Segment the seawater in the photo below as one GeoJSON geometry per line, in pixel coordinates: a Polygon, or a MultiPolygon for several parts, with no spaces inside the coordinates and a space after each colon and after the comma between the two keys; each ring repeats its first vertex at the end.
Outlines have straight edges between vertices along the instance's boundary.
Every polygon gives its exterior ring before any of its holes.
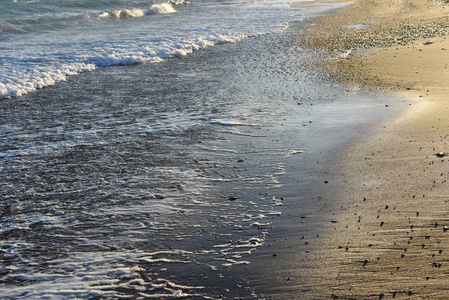
{"type": "Polygon", "coordinates": [[[248,37],[280,31],[285,28],[288,22],[297,21],[302,18],[300,11],[289,6],[287,1],[203,1],[199,0],[162,2],[143,0],[101,0],[8,0],[0,2],[0,98],[17,97],[37,89],[52,85],[82,72],[95,70],[100,67],[141,63],[158,62],[168,58],[187,55],[195,50],[219,44],[238,41],[248,37]]]}
{"type": "MultiPolygon", "coordinates": [[[[289,27],[288,22],[302,20],[301,10],[292,8],[281,1],[201,1],[160,3],[143,1],[85,1],[16,0],[1,2],[1,48],[0,157],[0,293],[4,298],[45,299],[104,298],[169,298],[209,299],[259,296],[252,283],[234,269],[250,267],[253,253],[264,247],[273,225],[285,212],[284,182],[289,162],[295,161],[299,167],[311,144],[307,138],[311,115],[346,94],[346,88],[329,82],[324,74],[309,66],[316,56],[292,42],[300,29],[289,27]]],[[[347,121],[339,119],[332,127],[347,121]]]]}
{"type": "Polygon", "coordinates": [[[249,265],[251,253],[263,246],[273,220],[282,216],[283,197],[281,191],[286,159],[304,154],[307,145],[295,136],[296,129],[290,129],[288,139],[278,135],[274,129],[280,121],[300,107],[331,100],[340,89],[324,82],[317,74],[301,65],[309,60],[306,53],[290,46],[290,34],[268,34],[155,63],[99,69],[78,75],[56,85],[18,98],[6,99],[1,103],[0,124],[1,274],[0,293],[6,297],[43,298],[91,298],[96,297],[191,298],[206,299],[222,297],[249,296],[255,293],[246,280],[233,272],[235,265],[249,265]]]}

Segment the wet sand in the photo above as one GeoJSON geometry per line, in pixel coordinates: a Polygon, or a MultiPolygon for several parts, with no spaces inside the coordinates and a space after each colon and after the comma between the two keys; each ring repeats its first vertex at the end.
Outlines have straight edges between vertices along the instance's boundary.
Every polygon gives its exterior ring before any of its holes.
{"type": "Polygon", "coordinates": [[[447,103],[449,42],[446,38],[448,22],[448,5],[423,1],[358,1],[353,6],[341,10],[334,16],[317,21],[311,28],[315,35],[319,32],[324,39],[304,39],[310,46],[325,48],[337,57],[325,65],[340,81],[361,86],[378,93],[385,90],[411,100],[410,108],[398,118],[375,127],[367,137],[352,145],[348,145],[341,156],[326,165],[333,180],[326,196],[334,198],[341,206],[339,212],[335,212],[334,229],[324,244],[323,263],[318,265],[316,271],[322,279],[317,281],[318,288],[309,293],[311,298],[328,296],[341,299],[445,299],[449,297],[447,273],[449,268],[447,256],[449,252],[448,212],[449,208],[448,185],[448,157],[449,107],[447,103]]]}
{"type": "MultiPolygon", "coordinates": [[[[449,41],[446,37],[449,26],[447,4],[423,1],[369,1],[361,0],[346,8],[341,9],[331,16],[310,21],[307,33],[298,37],[298,43],[327,53],[333,59],[325,60],[322,65],[336,80],[377,95],[388,94],[404,99],[409,107],[405,112],[390,120],[381,122],[357,134],[363,138],[339,145],[330,152],[317,153],[309,159],[316,160],[316,166],[309,165],[309,173],[317,177],[306,186],[299,183],[291,186],[292,196],[301,193],[310,199],[309,214],[301,214],[300,210],[292,208],[284,218],[284,225],[273,231],[272,249],[265,252],[264,262],[258,265],[273,284],[271,288],[265,289],[266,298],[283,299],[448,299],[449,207],[448,170],[449,109],[447,91],[449,79],[449,41]]],[[[387,111],[390,104],[384,103],[387,111]]]]}

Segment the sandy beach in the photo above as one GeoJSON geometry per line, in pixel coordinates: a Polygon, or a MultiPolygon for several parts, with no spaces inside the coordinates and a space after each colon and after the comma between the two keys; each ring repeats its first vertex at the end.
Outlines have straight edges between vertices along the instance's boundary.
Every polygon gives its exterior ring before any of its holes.
{"type": "Polygon", "coordinates": [[[310,46],[327,50],[335,58],[326,62],[324,67],[330,70],[337,80],[378,93],[385,91],[411,101],[409,109],[398,118],[375,127],[364,139],[345,148],[342,155],[335,162],[328,162],[326,166],[331,178],[325,197],[332,198],[341,205],[335,216],[329,236],[321,238],[323,247],[314,254],[318,274],[310,284],[310,289],[306,294],[311,298],[331,297],[341,299],[447,299],[449,295],[447,275],[449,268],[447,256],[449,252],[449,227],[448,162],[449,108],[447,104],[449,41],[446,37],[449,26],[447,4],[427,1],[367,1],[361,0],[329,17],[312,21],[309,32],[302,41],[310,46]]]}
{"type": "MultiPolygon", "coordinates": [[[[50,73],[39,74],[46,78],[61,71],[56,66],[94,55],[100,63],[87,72],[25,90],[8,78],[6,96],[0,103],[0,201],[1,231],[0,294],[7,299],[122,299],[445,299],[449,298],[449,195],[448,188],[449,128],[447,97],[449,46],[449,4],[435,1],[358,0],[349,6],[349,2],[340,0],[276,5],[270,3],[198,1],[161,17],[139,9],[143,15],[98,20],[73,27],[79,21],[50,19],[53,28],[45,33],[24,26],[31,32],[21,51],[35,53],[16,64],[26,68],[21,76],[25,85],[32,84],[27,67],[41,63],[50,73]],[[223,39],[222,32],[252,28],[247,22],[260,25],[256,29],[223,39]],[[181,48],[178,39],[194,34],[204,47],[196,47],[195,40],[181,48]],[[215,48],[203,40],[216,32],[215,48]],[[143,63],[156,53],[158,63],[143,63]],[[80,40],[63,39],[75,31],[80,40]],[[103,42],[104,37],[115,36],[109,43],[103,42]]],[[[4,49],[15,48],[25,33],[13,30],[4,49]]],[[[97,16],[116,8],[108,6],[98,8],[97,16]]],[[[17,1],[11,4],[15,12],[22,12],[17,1]]],[[[16,52],[4,56],[8,64],[16,52]]],[[[82,16],[92,16],[92,12],[83,11],[82,16]]],[[[16,68],[7,75],[15,78],[16,68]]]]}

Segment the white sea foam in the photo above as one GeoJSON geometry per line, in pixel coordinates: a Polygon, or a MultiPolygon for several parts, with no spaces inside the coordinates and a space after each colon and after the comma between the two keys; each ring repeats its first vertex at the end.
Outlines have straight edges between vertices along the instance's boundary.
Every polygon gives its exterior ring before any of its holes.
{"type": "MultiPolygon", "coordinates": [[[[21,96],[37,89],[53,85],[58,82],[65,81],[68,76],[72,76],[87,71],[91,71],[99,67],[103,67],[135,64],[160,62],[165,59],[187,55],[196,50],[223,43],[234,42],[245,38],[245,36],[237,33],[232,33],[228,35],[215,35],[186,38],[177,41],[170,40],[154,44],[137,41],[131,44],[140,44],[142,48],[134,49],[119,48],[117,44],[110,44],[110,46],[91,53],[89,50],[83,50],[72,57],[67,56],[65,60],[75,60],[74,64],[52,60],[47,62],[38,63],[34,68],[8,62],[13,65],[5,66],[10,71],[5,71],[0,77],[0,98],[15,97],[21,96]]],[[[28,59],[38,61],[40,54],[28,59]]]]}
{"type": "MultiPolygon", "coordinates": [[[[122,251],[118,252],[102,252],[74,253],[63,260],[52,260],[47,263],[59,266],[55,272],[46,273],[43,271],[39,273],[35,272],[30,275],[27,271],[12,265],[8,267],[9,277],[24,280],[33,280],[34,284],[30,286],[18,286],[13,289],[0,287],[1,297],[12,298],[19,297],[25,299],[70,299],[91,298],[96,296],[103,297],[118,297],[111,290],[121,288],[133,290],[137,292],[161,289],[157,297],[178,297],[195,290],[199,292],[205,287],[201,286],[188,286],[177,284],[167,278],[159,278],[149,281],[142,280],[138,274],[144,270],[137,266],[137,262],[142,261],[152,262],[156,256],[165,256],[185,258],[188,253],[181,251],[174,251],[149,253],[137,251],[122,251]],[[134,262],[136,266],[127,266],[129,262],[134,262]]],[[[9,248],[10,255],[15,255],[17,250],[31,246],[26,244],[17,244],[9,248]]],[[[190,263],[180,259],[165,259],[163,264],[190,263]]],[[[154,297],[154,293],[150,293],[148,297],[154,297]]]]}
{"type": "Polygon", "coordinates": [[[175,13],[176,11],[171,3],[162,3],[158,4],[153,4],[149,9],[133,8],[128,8],[110,11],[101,13],[99,16],[100,19],[105,18],[124,19],[129,18],[133,18],[142,17],[146,15],[157,14],[164,14],[175,13]]]}
{"type": "Polygon", "coordinates": [[[148,13],[160,14],[175,13],[176,11],[170,3],[162,3],[160,4],[155,4],[145,13],[150,14],[148,13]]]}
{"type": "Polygon", "coordinates": [[[110,18],[121,19],[133,17],[142,17],[145,15],[145,11],[141,9],[135,8],[131,9],[126,9],[116,10],[108,12],[105,12],[99,15],[99,18],[110,18]]]}
{"type": "Polygon", "coordinates": [[[51,14],[37,6],[23,6],[23,2],[0,4],[0,19],[3,19],[0,34],[5,34],[0,53],[0,98],[17,97],[64,80],[71,76],[100,67],[160,62],[168,58],[184,56],[194,51],[219,44],[239,41],[248,37],[278,31],[285,28],[289,22],[301,19],[298,10],[288,7],[281,1],[256,3],[236,1],[223,4],[216,2],[199,2],[194,5],[178,5],[185,2],[154,3],[150,6],[144,7],[142,0],[134,0],[129,3],[132,7],[126,7],[127,1],[115,1],[125,7],[98,11],[93,19],[96,7],[103,4],[94,2],[81,7],[65,1],[61,7],[57,6],[51,9],[61,11],[51,14]],[[14,19],[10,16],[17,9],[14,19]]]}

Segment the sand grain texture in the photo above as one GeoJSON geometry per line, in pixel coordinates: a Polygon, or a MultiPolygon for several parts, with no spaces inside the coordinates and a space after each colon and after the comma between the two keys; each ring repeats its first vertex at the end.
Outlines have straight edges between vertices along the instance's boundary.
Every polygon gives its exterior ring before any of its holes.
{"type": "Polygon", "coordinates": [[[434,155],[439,152],[449,153],[449,97],[447,93],[449,86],[449,40],[446,36],[449,27],[447,4],[422,1],[369,1],[362,0],[330,17],[313,21],[313,25],[302,41],[310,47],[325,49],[336,57],[325,65],[338,80],[350,84],[361,85],[370,90],[383,89],[411,100],[410,109],[399,118],[377,126],[369,137],[347,147],[336,163],[330,161],[326,166],[333,175],[333,188],[339,192],[326,195],[341,204],[340,211],[335,213],[336,224],[326,240],[325,254],[316,254],[327,261],[318,269],[324,286],[316,285],[309,294],[310,298],[328,296],[341,299],[449,299],[449,231],[444,227],[449,225],[449,157],[434,155]]]}

